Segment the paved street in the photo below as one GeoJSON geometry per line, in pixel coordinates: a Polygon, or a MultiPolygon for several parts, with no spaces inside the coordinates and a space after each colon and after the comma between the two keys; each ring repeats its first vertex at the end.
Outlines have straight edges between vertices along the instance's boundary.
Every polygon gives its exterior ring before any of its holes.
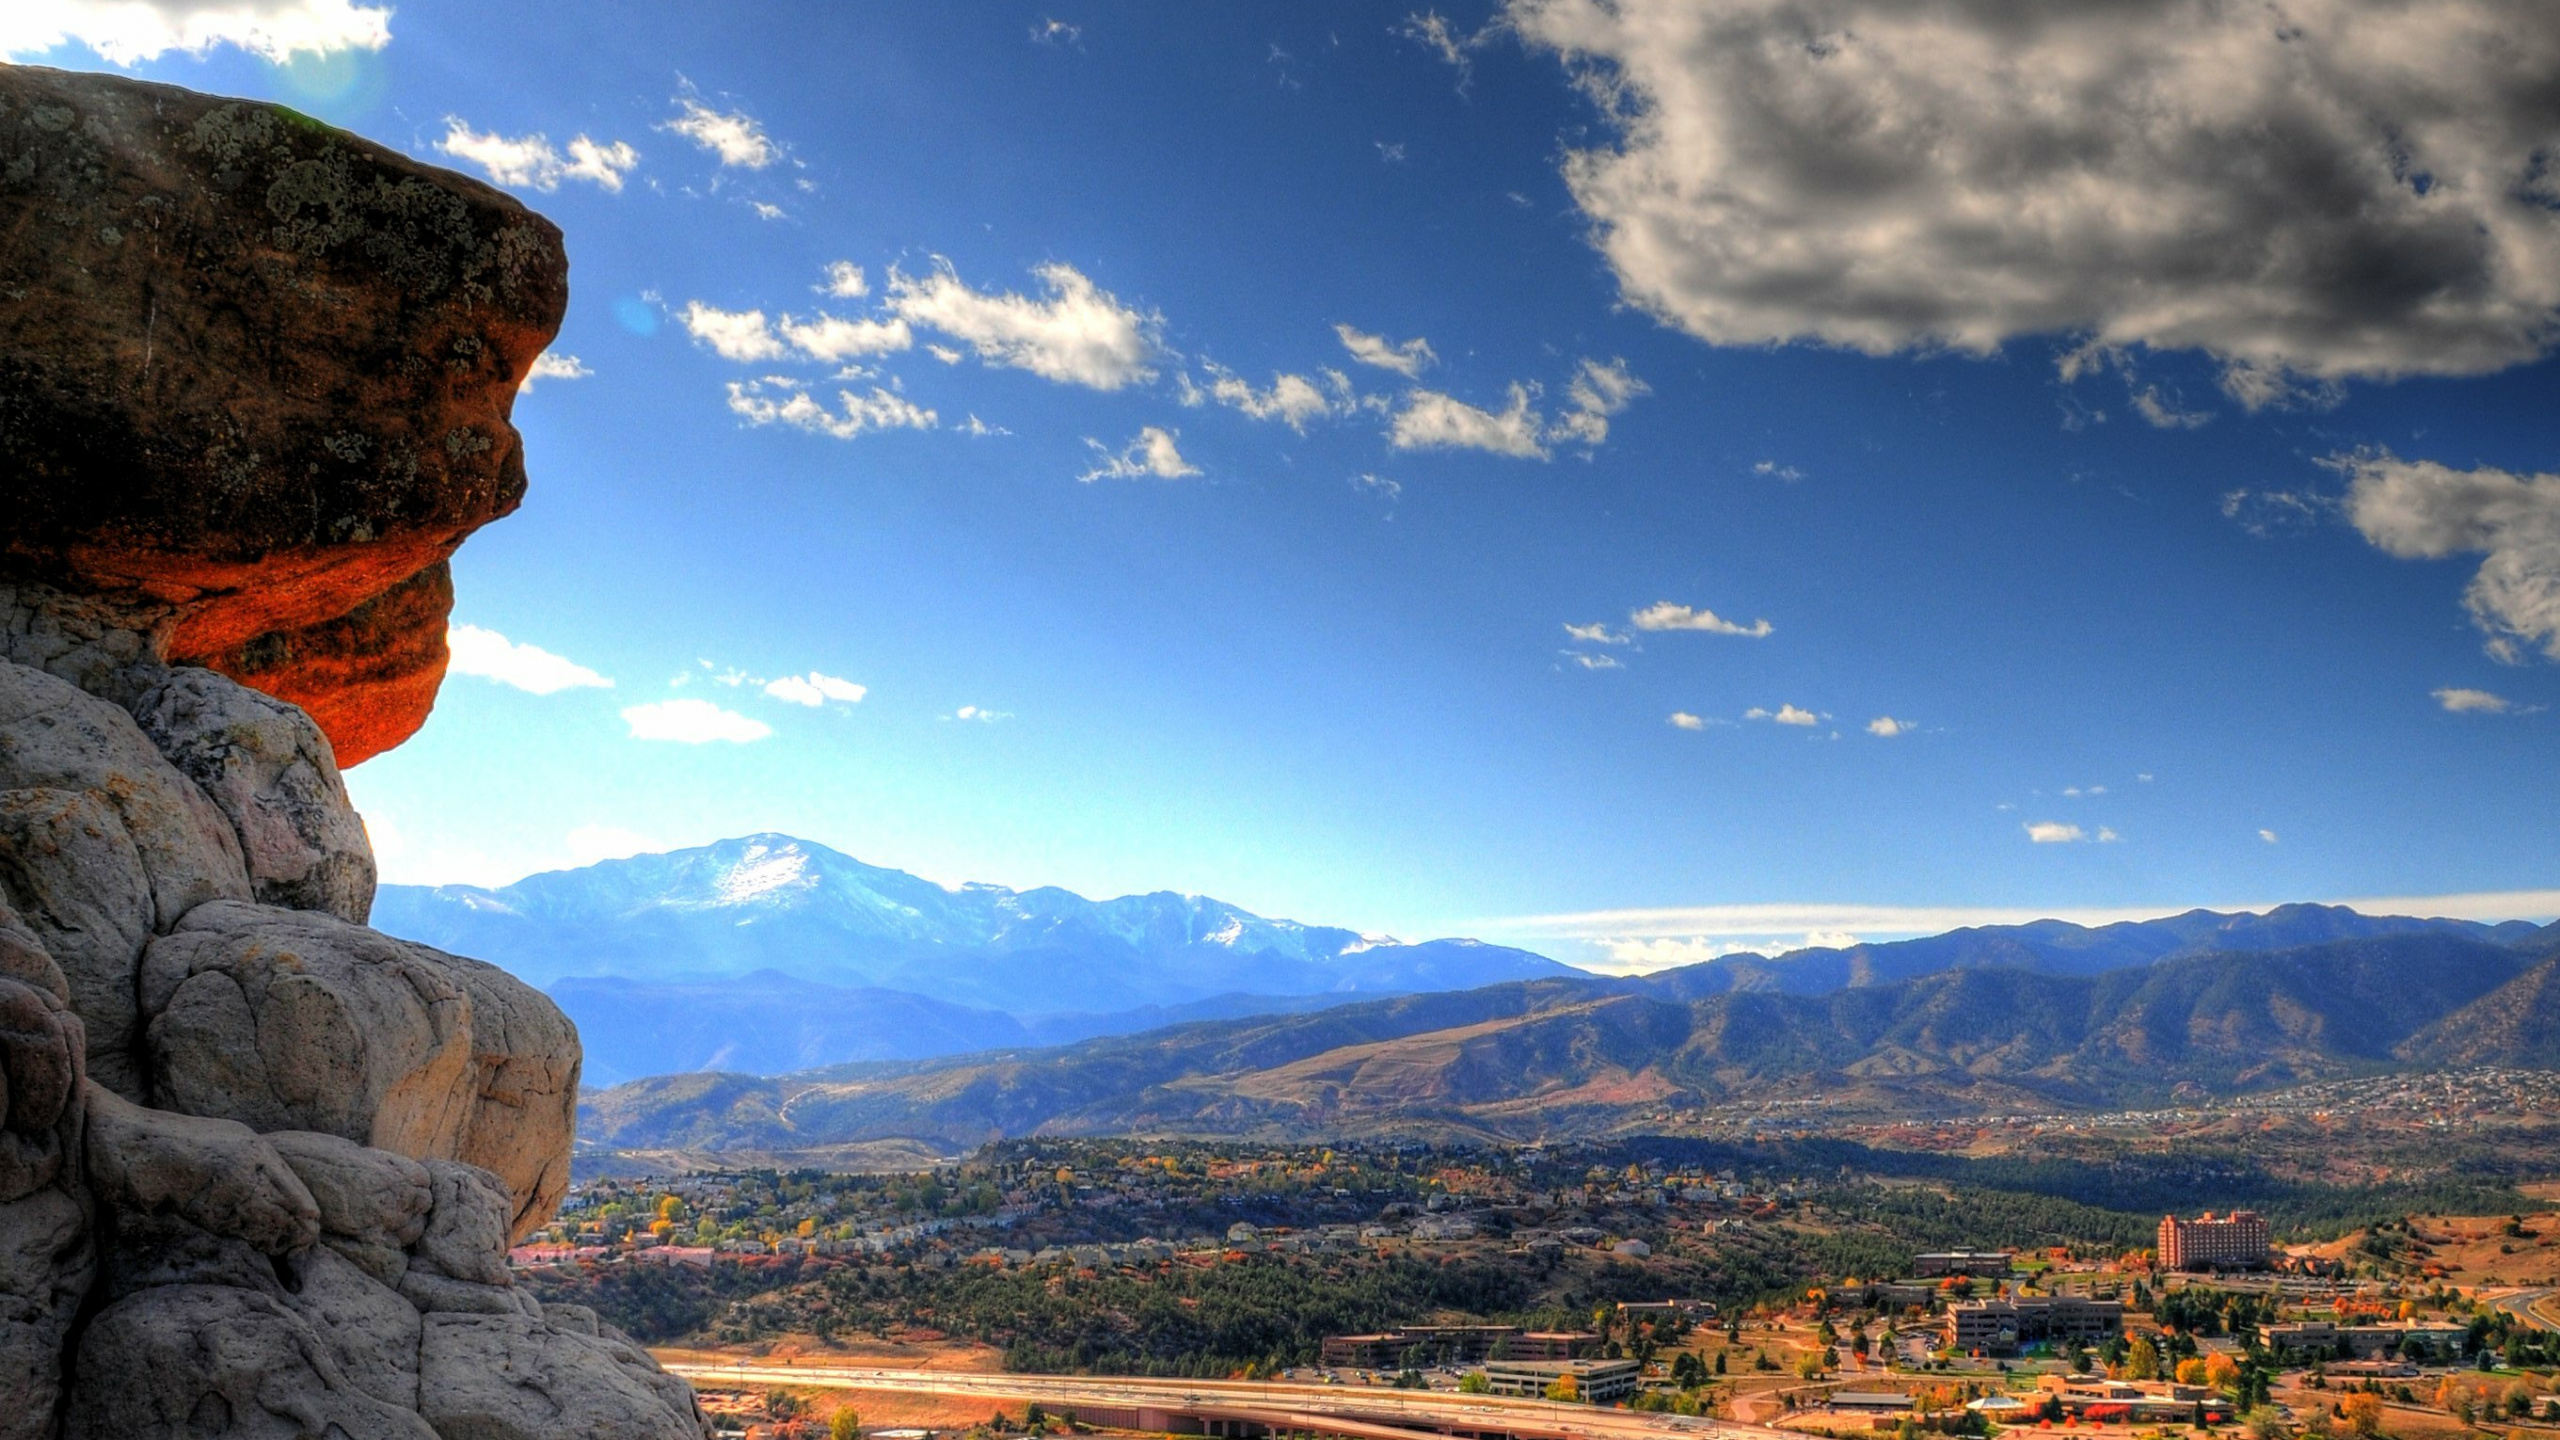
{"type": "Polygon", "coordinates": [[[1039,1402],[1053,1411],[1083,1406],[1138,1407],[1217,1425],[1243,1423],[1282,1429],[1317,1430],[1364,1440],[1403,1440],[1418,1431],[1475,1436],[1507,1435],[1524,1440],[1624,1440],[1692,1437],[1703,1440],[1802,1440],[1788,1432],[1729,1422],[1512,1398],[1361,1386],[1108,1377],[1067,1377],[896,1370],[817,1364],[672,1365],[668,1368],[698,1384],[782,1384],[1039,1402]]]}

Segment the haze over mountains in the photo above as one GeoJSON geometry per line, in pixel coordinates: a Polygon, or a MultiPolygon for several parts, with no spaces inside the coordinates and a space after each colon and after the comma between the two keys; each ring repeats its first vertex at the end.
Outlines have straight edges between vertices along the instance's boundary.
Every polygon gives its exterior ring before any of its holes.
{"type": "Polygon", "coordinates": [[[1162,892],[1097,902],[1055,887],[1021,891],[993,885],[944,886],[788,836],[764,834],[534,876],[504,888],[381,886],[373,921],[388,932],[495,962],[551,993],[582,1027],[590,1083],[714,1066],[764,1074],[849,1060],[915,1058],[1143,1030],[1177,1022],[1300,1009],[1317,999],[1444,990],[1583,972],[1525,951],[1455,939],[1419,943],[1259,916],[1211,898],[1162,892]]]}
{"type": "MultiPolygon", "coordinates": [[[[2345,1076],[2466,1064],[2552,1065],[2560,1025],[2560,930],[2368,919],[2348,912],[2292,906],[2251,923],[2183,925],[2208,937],[2282,936],[2303,927],[2364,933],[2271,950],[2190,949],[2088,975],[1971,964],[1808,995],[1770,988],[1704,989],[1722,960],[1641,980],[1551,979],[1355,1003],[1299,1015],[1204,1023],[1050,1049],[850,1066],[769,1079],[717,1073],[659,1077],[591,1094],[580,1124],[585,1143],[631,1148],[796,1149],[900,1137],[958,1150],[999,1135],[1042,1133],[1332,1134],[1419,1133],[1531,1139],[1644,1127],[1673,1112],[1733,1101],[1804,1100],[1835,1114],[1917,1115],[2149,1105],[2345,1076]]],[[[1942,953],[1988,953],[2040,938],[1980,930],[1942,953]]]]}

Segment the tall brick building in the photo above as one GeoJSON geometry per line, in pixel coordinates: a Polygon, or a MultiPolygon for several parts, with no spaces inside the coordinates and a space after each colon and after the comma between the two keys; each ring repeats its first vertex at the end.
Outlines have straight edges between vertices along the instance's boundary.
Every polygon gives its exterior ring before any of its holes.
{"type": "Polygon", "coordinates": [[[2236,1210],[2218,1218],[2210,1211],[2190,1222],[2173,1216],[2164,1217],[2158,1231],[2157,1253],[2162,1267],[2172,1270],[2204,1270],[2266,1267],[2270,1258],[2270,1230],[2266,1218],[2254,1211],[2236,1210]]]}

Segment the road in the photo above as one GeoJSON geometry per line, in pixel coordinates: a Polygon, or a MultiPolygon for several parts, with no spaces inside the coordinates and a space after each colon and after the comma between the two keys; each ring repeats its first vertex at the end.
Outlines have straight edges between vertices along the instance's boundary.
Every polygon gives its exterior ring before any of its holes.
{"type": "Polygon", "coordinates": [[[2548,1288],[2529,1288],[2496,1293],[2484,1291],[2479,1296],[2494,1308],[2514,1316],[2528,1326],[2541,1330],[2560,1331],[2560,1291],[2548,1288]]]}
{"type": "Polygon", "coordinates": [[[1112,1377],[1067,1377],[885,1369],[817,1364],[716,1365],[675,1362],[667,1368],[695,1384],[795,1385],[1038,1402],[1054,1412],[1082,1406],[1142,1409],[1202,1421],[1216,1432],[1238,1425],[1321,1432],[1361,1440],[1411,1440],[1417,1432],[1535,1440],[1801,1440],[1800,1435],[1756,1425],[1505,1397],[1360,1386],[1112,1377]]]}

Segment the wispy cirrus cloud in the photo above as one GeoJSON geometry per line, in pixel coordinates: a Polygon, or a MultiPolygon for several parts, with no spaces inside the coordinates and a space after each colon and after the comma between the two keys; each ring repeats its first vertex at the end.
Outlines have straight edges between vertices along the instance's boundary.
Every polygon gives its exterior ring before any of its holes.
{"type": "Polygon", "coordinates": [[[1366,333],[1348,324],[1337,323],[1333,329],[1345,350],[1359,364],[1390,370],[1409,378],[1416,377],[1436,361],[1436,355],[1427,339],[1418,336],[1398,343],[1380,335],[1366,333]]]}
{"type": "Polygon", "coordinates": [[[1176,433],[1158,426],[1145,426],[1129,444],[1116,452],[1089,436],[1085,442],[1097,458],[1094,468],[1078,476],[1082,482],[1115,479],[1183,479],[1203,473],[1179,453],[1176,433]]]}
{"type": "Polygon", "coordinates": [[[975,289],[959,278],[950,263],[937,259],[926,273],[912,277],[892,267],[887,284],[889,310],[898,320],[956,339],[987,364],[1024,370],[1054,381],[1110,392],[1155,378],[1161,353],[1160,315],[1122,302],[1071,265],[1054,261],[1034,269],[1046,294],[1038,296],[975,289]]]}
{"type": "Polygon", "coordinates": [[[843,440],[889,429],[937,429],[938,413],[876,385],[863,395],[848,389],[838,390],[833,407],[814,398],[808,390],[787,377],[772,376],[757,380],[727,383],[728,408],[752,426],[779,424],[843,440]]]}
{"type": "Polygon", "coordinates": [[[1704,607],[1694,607],[1664,600],[1630,613],[1630,621],[1639,630],[1662,632],[1699,632],[1758,639],[1767,637],[1774,629],[1768,620],[1760,618],[1746,624],[1727,619],[1704,607]]]}
{"type": "Polygon", "coordinates": [[[672,102],[680,111],[675,118],[661,123],[658,128],[690,140],[700,149],[714,156],[723,167],[757,170],[767,169],[781,159],[784,151],[757,120],[741,111],[718,111],[705,104],[695,95],[678,95],[672,102]]]}
{"type": "Polygon", "coordinates": [[[626,142],[598,142],[583,133],[571,139],[565,154],[539,132],[511,138],[492,132],[477,131],[460,118],[447,116],[447,134],[435,145],[438,151],[479,168],[494,184],[543,192],[556,191],[563,180],[584,181],[609,192],[621,192],[626,176],[640,164],[640,153],[626,142]]]}

